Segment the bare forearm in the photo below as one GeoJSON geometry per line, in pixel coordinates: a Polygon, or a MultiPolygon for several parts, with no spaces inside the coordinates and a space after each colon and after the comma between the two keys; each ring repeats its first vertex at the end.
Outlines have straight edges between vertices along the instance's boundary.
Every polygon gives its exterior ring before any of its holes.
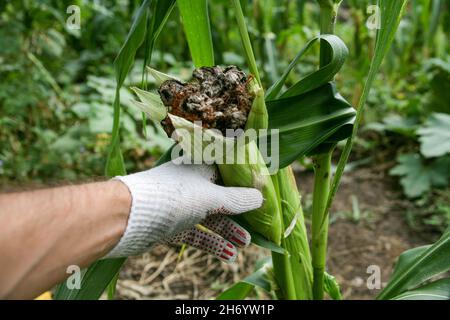
{"type": "Polygon", "coordinates": [[[118,242],[126,227],[131,201],[131,197],[126,186],[118,181],[110,181],[20,193],[0,195],[0,275],[0,297],[17,298],[31,298],[61,281],[67,276],[66,270],[69,265],[77,265],[82,268],[104,255],[118,242]]]}

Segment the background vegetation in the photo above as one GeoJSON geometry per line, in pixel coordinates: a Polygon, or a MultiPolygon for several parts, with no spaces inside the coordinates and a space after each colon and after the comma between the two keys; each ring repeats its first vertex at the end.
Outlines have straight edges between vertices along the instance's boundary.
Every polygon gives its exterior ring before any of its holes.
{"type": "MultiPolygon", "coordinates": [[[[98,1],[15,0],[0,3],[0,184],[5,186],[32,182],[76,181],[102,175],[110,137],[115,89],[113,61],[123,43],[140,0],[98,1]],[[81,9],[81,30],[71,30],[66,27],[67,7],[76,3],[81,9]]],[[[398,179],[398,187],[412,203],[406,217],[412,225],[425,225],[442,232],[450,220],[450,190],[448,186],[450,173],[450,32],[450,0],[410,0],[392,48],[372,89],[364,121],[362,138],[358,138],[352,164],[369,166],[383,164],[382,168],[398,179]]],[[[242,3],[260,69],[262,81],[267,88],[277,78],[307,41],[318,33],[318,6],[311,0],[249,0],[242,3]]],[[[371,15],[366,10],[373,0],[343,0],[336,31],[349,47],[350,56],[336,80],[340,91],[354,106],[359,99],[373,51],[376,33],[365,26],[371,15]]],[[[144,53],[139,51],[137,61],[121,92],[123,132],[122,146],[128,172],[149,168],[171,143],[149,120],[144,130],[141,114],[129,102],[129,87],[140,83],[144,53]]],[[[180,16],[176,6],[155,46],[151,66],[188,79],[193,66],[184,33],[179,23],[180,16]]],[[[240,37],[227,0],[210,1],[212,33],[217,63],[244,66],[240,37]]],[[[319,55],[317,51],[311,53],[296,66],[288,81],[292,83],[315,69],[319,55]]],[[[309,168],[306,160],[302,164],[309,168]]]]}

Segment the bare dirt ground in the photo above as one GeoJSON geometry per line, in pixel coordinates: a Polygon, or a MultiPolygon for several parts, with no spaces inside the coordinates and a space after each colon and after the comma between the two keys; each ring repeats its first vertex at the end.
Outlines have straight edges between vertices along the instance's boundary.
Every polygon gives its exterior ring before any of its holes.
{"type": "MultiPolygon", "coordinates": [[[[392,271],[392,267],[398,255],[406,249],[431,242],[430,234],[415,234],[406,223],[404,212],[409,203],[403,200],[397,186],[382,168],[373,167],[356,169],[345,176],[332,209],[332,223],[330,227],[328,271],[336,277],[340,284],[344,299],[373,299],[380,290],[368,290],[366,283],[370,275],[367,271],[368,266],[376,266],[380,268],[382,282],[387,282],[392,271]]],[[[159,246],[150,252],[140,257],[129,259],[122,271],[118,284],[117,299],[211,299],[230,285],[250,274],[257,260],[269,254],[267,250],[252,246],[242,251],[236,263],[227,265],[192,248],[188,248],[180,258],[177,250],[159,246]]],[[[307,212],[308,206],[308,195],[312,189],[312,172],[297,173],[298,184],[303,196],[303,201],[307,212]]],[[[270,298],[262,292],[257,292],[254,298],[270,298]]]]}

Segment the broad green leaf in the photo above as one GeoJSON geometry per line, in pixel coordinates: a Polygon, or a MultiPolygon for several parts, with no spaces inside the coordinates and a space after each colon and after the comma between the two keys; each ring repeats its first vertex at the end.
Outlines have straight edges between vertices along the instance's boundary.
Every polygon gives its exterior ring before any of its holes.
{"type": "Polygon", "coordinates": [[[404,191],[405,195],[411,198],[419,197],[426,192],[430,190],[431,186],[431,182],[430,175],[426,167],[423,166],[421,158],[418,154],[407,154],[399,156],[398,160],[399,164],[390,170],[390,175],[395,175],[402,176],[400,181],[404,191]]]}
{"type": "MultiPolygon", "coordinates": [[[[350,134],[355,114],[354,110],[336,91],[334,84],[328,83],[316,89],[299,95],[286,98],[282,98],[267,102],[269,117],[269,129],[279,129],[279,160],[281,168],[285,167],[303,155],[309,154],[316,150],[322,143],[333,143],[345,139],[350,134]]],[[[270,147],[273,139],[268,139],[270,147]]],[[[272,150],[269,146],[267,150],[272,150]]]]}
{"type": "Polygon", "coordinates": [[[406,266],[410,264],[430,248],[430,245],[426,245],[404,251],[399,257],[395,265],[394,271],[393,272],[391,278],[395,278],[401,275],[406,266]]]}
{"type": "Polygon", "coordinates": [[[232,0],[234,8],[241,40],[250,72],[253,76],[255,81],[251,87],[255,90],[255,97],[246,124],[246,129],[253,129],[257,130],[262,129],[267,129],[268,123],[268,117],[263,88],[253,50],[243,12],[241,5],[240,0],[232,0]]]}
{"type": "Polygon", "coordinates": [[[177,2],[180,12],[185,32],[192,58],[196,67],[209,66],[214,66],[214,54],[210,26],[208,10],[208,4],[207,0],[178,0],[177,2]]]}
{"type": "Polygon", "coordinates": [[[390,175],[401,176],[400,182],[403,188],[405,195],[410,198],[416,198],[431,190],[431,186],[440,187],[444,187],[448,185],[448,181],[450,174],[450,158],[448,157],[440,158],[428,164],[425,164],[419,154],[405,154],[399,156],[397,160],[399,164],[390,170],[390,175]]]}
{"type": "Polygon", "coordinates": [[[450,270],[450,229],[449,228],[437,242],[430,246],[404,252],[399,258],[399,262],[393,275],[388,284],[379,295],[376,299],[390,299],[419,286],[425,281],[433,277],[450,270]]]}
{"type": "Polygon", "coordinates": [[[108,177],[113,177],[117,175],[125,175],[126,173],[125,165],[122,153],[120,147],[119,142],[118,133],[112,140],[107,160],[105,171],[105,175],[108,177]]]}
{"type": "Polygon", "coordinates": [[[450,277],[445,279],[441,279],[430,283],[413,290],[403,293],[391,299],[394,300],[450,300],[450,277]]]}
{"type": "Polygon", "coordinates": [[[106,290],[107,292],[107,296],[108,300],[113,300],[115,296],[116,292],[117,281],[118,281],[119,276],[119,272],[117,272],[111,281],[108,285],[106,290]]]}
{"type": "Polygon", "coordinates": [[[421,143],[421,152],[425,157],[430,158],[435,157],[439,157],[444,155],[450,153],[450,115],[442,113],[433,113],[428,119],[425,123],[424,127],[421,128],[417,131],[420,137],[419,139],[421,143]]]}
{"type": "Polygon", "coordinates": [[[271,288],[271,284],[268,278],[268,271],[270,268],[270,263],[266,263],[254,273],[234,285],[220,294],[216,299],[219,300],[242,300],[246,298],[252,291],[255,287],[259,287],[266,291],[266,292],[270,292],[271,288]]]}
{"type": "Polygon", "coordinates": [[[407,0],[379,0],[378,5],[380,9],[381,19],[381,29],[378,31],[374,55],[371,64],[368,76],[365,83],[361,97],[358,104],[356,117],[351,135],[346,144],[339,160],[335,175],[333,179],[325,211],[324,217],[327,216],[337,190],[352,148],[356,136],[363,116],[365,105],[374,81],[377,75],[383,61],[391,45],[399,25],[407,0]]]}

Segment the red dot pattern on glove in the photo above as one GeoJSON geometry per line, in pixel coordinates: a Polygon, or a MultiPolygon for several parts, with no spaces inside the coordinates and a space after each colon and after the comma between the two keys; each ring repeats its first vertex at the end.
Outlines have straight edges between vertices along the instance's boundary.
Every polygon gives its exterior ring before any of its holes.
{"type": "Polygon", "coordinates": [[[179,245],[186,244],[194,247],[208,253],[213,255],[222,260],[226,262],[232,262],[236,259],[237,253],[236,247],[228,241],[213,233],[202,231],[195,227],[191,229],[183,232],[182,232],[171,238],[168,242],[172,244],[179,245]]]}
{"type": "Polygon", "coordinates": [[[249,245],[251,240],[250,234],[237,223],[227,217],[221,216],[210,216],[203,221],[202,225],[215,232],[239,247],[245,247],[249,245]]]}

